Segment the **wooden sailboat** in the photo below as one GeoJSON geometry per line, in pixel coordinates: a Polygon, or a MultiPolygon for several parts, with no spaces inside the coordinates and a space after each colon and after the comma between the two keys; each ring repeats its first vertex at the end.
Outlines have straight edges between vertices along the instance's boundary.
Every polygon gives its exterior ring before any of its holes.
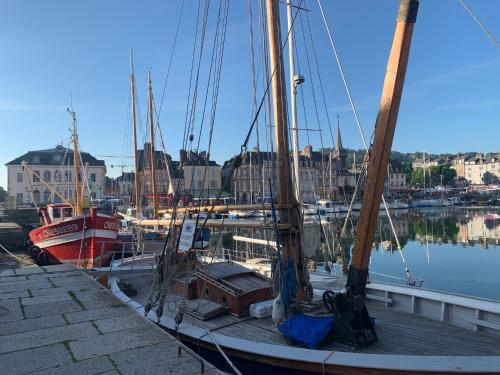
{"type": "Polygon", "coordinates": [[[312,305],[325,305],[331,308],[327,315],[333,316],[333,340],[326,340],[321,349],[312,349],[292,344],[282,336],[270,318],[245,317],[241,308],[231,311],[232,307],[250,295],[258,302],[265,297],[266,285],[246,282],[255,276],[252,272],[237,269],[229,263],[215,263],[212,274],[209,264],[192,273],[193,259],[186,255],[182,261],[176,252],[163,254],[154,271],[154,283],[162,292],[158,294],[156,310],[152,310],[149,277],[128,273],[132,266],[126,262],[119,264],[123,271],[115,270],[118,275],[110,278],[112,291],[126,303],[167,329],[196,350],[222,366],[229,364],[234,371],[268,374],[284,373],[291,374],[319,373],[326,374],[387,374],[498,373],[500,369],[500,353],[498,347],[500,336],[500,302],[491,301],[408,287],[373,283],[367,284],[368,266],[403,86],[413,29],[418,9],[418,0],[401,0],[375,131],[354,251],[344,291],[323,292],[331,287],[329,280],[318,277],[313,278],[315,290],[312,296],[300,248],[301,232],[300,212],[292,184],[285,105],[278,0],[266,0],[271,65],[276,71],[272,79],[272,85],[278,173],[278,209],[281,221],[276,238],[276,245],[281,251],[279,261],[282,269],[290,273],[277,284],[281,294],[285,293],[285,287],[295,286],[289,292],[291,300],[282,300],[293,316],[312,307],[307,298],[312,297],[312,305]],[[197,283],[197,295],[177,293],[169,300],[164,292],[171,283],[176,284],[175,290],[190,290],[191,283],[197,283]],[[118,278],[134,285],[138,292],[133,301],[118,288],[118,278]],[[172,262],[186,262],[180,277],[170,271],[172,262]],[[229,309],[233,314],[219,315],[229,309]],[[237,299],[230,305],[228,297],[237,299]],[[204,289],[208,281],[211,289],[204,289]]]}

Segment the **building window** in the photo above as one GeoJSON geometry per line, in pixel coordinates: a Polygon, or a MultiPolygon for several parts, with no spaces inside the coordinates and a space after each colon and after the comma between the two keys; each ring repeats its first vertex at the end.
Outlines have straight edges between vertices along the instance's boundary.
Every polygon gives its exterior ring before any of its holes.
{"type": "Polygon", "coordinates": [[[91,173],[90,176],[90,181],[92,182],[96,182],[96,175],[95,173],[91,173]]]}
{"type": "Polygon", "coordinates": [[[33,176],[32,178],[33,182],[39,182],[40,180],[39,175],[40,177],[40,171],[36,170],[33,172],[33,176]]]}
{"type": "Polygon", "coordinates": [[[72,178],[71,173],[70,171],[65,171],[64,176],[64,181],[67,182],[71,182],[72,178]]]}
{"type": "Polygon", "coordinates": [[[23,173],[17,173],[17,182],[23,182],[23,173]]]}
{"type": "Polygon", "coordinates": [[[215,189],[217,188],[216,180],[211,180],[210,183],[210,188],[215,189]]]}
{"type": "Polygon", "coordinates": [[[17,193],[16,198],[16,202],[18,205],[23,204],[23,193],[17,193]]]}
{"type": "Polygon", "coordinates": [[[54,182],[61,182],[61,172],[57,170],[54,173],[54,182]]]}
{"type": "Polygon", "coordinates": [[[216,171],[212,169],[211,172],[211,177],[214,178],[216,177],[216,171]]]}
{"type": "Polygon", "coordinates": [[[197,180],[197,186],[200,190],[203,186],[202,185],[202,181],[201,180],[197,180]]]}
{"type": "Polygon", "coordinates": [[[44,172],[43,177],[44,181],[49,182],[51,182],[51,172],[47,170],[45,171],[44,172]]]}
{"type": "Polygon", "coordinates": [[[197,176],[200,177],[201,177],[201,171],[199,168],[197,171],[197,176]]]}

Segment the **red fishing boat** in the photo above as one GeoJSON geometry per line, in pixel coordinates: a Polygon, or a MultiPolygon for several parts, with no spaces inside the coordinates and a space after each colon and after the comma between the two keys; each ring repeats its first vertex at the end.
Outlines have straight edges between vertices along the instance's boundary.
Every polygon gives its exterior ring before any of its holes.
{"type": "Polygon", "coordinates": [[[90,208],[90,212],[84,212],[82,206],[83,197],[82,178],[85,174],[85,167],[82,174],[80,170],[80,157],[78,146],[77,125],[75,112],[68,109],[73,121],[72,141],[74,146],[73,155],[73,164],[75,180],[75,191],[69,195],[74,196],[74,201],[70,202],[41,178],[39,174],[23,162],[23,167],[26,173],[30,172],[33,176],[28,175],[28,182],[35,177],[40,181],[65,203],[50,204],[45,207],[38,207],[36,199],[33,199],[35,205],[39,210],[42,226],[29,232],[29,243],[28,252],[41,266],[56,261],[73,264],[77,267],[86,268],[105,265],[112,257],[112,252],[121,241],[117,240],[117,236],[120,226],[119,220],[111,216],[98,214],[96,208],[90,208]]]}
{"type": "Polygon", "coordinates": [[[98,213],[96,208],[91,208],[90,212],[74,216],[74,207],[65,203],[60,204],[52,204],[40,209],[40,214],[43,225],[31,231],[29,237],[32,244],[29,251],[31,256],[36,259],[41,266],[55,260],[64,263],[69,263],[78,267],[87,268],[104,265],[110,261],[113,251],[118,243],[117,234],[121,224],[116,218],[98,213]]]}

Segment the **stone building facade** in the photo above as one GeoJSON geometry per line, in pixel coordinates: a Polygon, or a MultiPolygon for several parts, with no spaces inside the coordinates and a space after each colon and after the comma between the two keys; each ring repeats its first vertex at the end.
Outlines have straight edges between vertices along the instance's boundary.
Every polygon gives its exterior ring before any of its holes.
{"type": "MultiPolygon", "coordinates": [[[[76,179],[74,173],[73,150],[58,145],[54,148],[42,150],[30,151],[6,164],[8,175],[8,199],[17,205],[30,204],[33,200],[38,204],[44,204],[60,202],[60,198],[40,180],[48,184],[67,200],[74,200],[76,179]],[[23,169],[23,161],[35,172],[31,173],[28,169],[23,169]]],[[[105,185],[106,167],[103,160],[99,160],[87,152],[80,152],[81,163],[85,166],[86,174],[86,179],[81,179],[84,192],[89,193],[92,198],[102,198],[105,192],[105,185]]]]}

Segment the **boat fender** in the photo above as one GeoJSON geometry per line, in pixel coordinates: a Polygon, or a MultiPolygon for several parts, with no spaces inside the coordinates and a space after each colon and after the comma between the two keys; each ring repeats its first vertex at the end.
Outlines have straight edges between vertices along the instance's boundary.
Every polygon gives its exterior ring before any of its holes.
{"type": "Polygon", "coordinates": [[[274,322],[276,326],[282,321],[285,319],[285,308],[282,301],[281,296],[281,294],[277,294],[279,295],[274,299],[272,309],[272,319],[274,322]]]}

